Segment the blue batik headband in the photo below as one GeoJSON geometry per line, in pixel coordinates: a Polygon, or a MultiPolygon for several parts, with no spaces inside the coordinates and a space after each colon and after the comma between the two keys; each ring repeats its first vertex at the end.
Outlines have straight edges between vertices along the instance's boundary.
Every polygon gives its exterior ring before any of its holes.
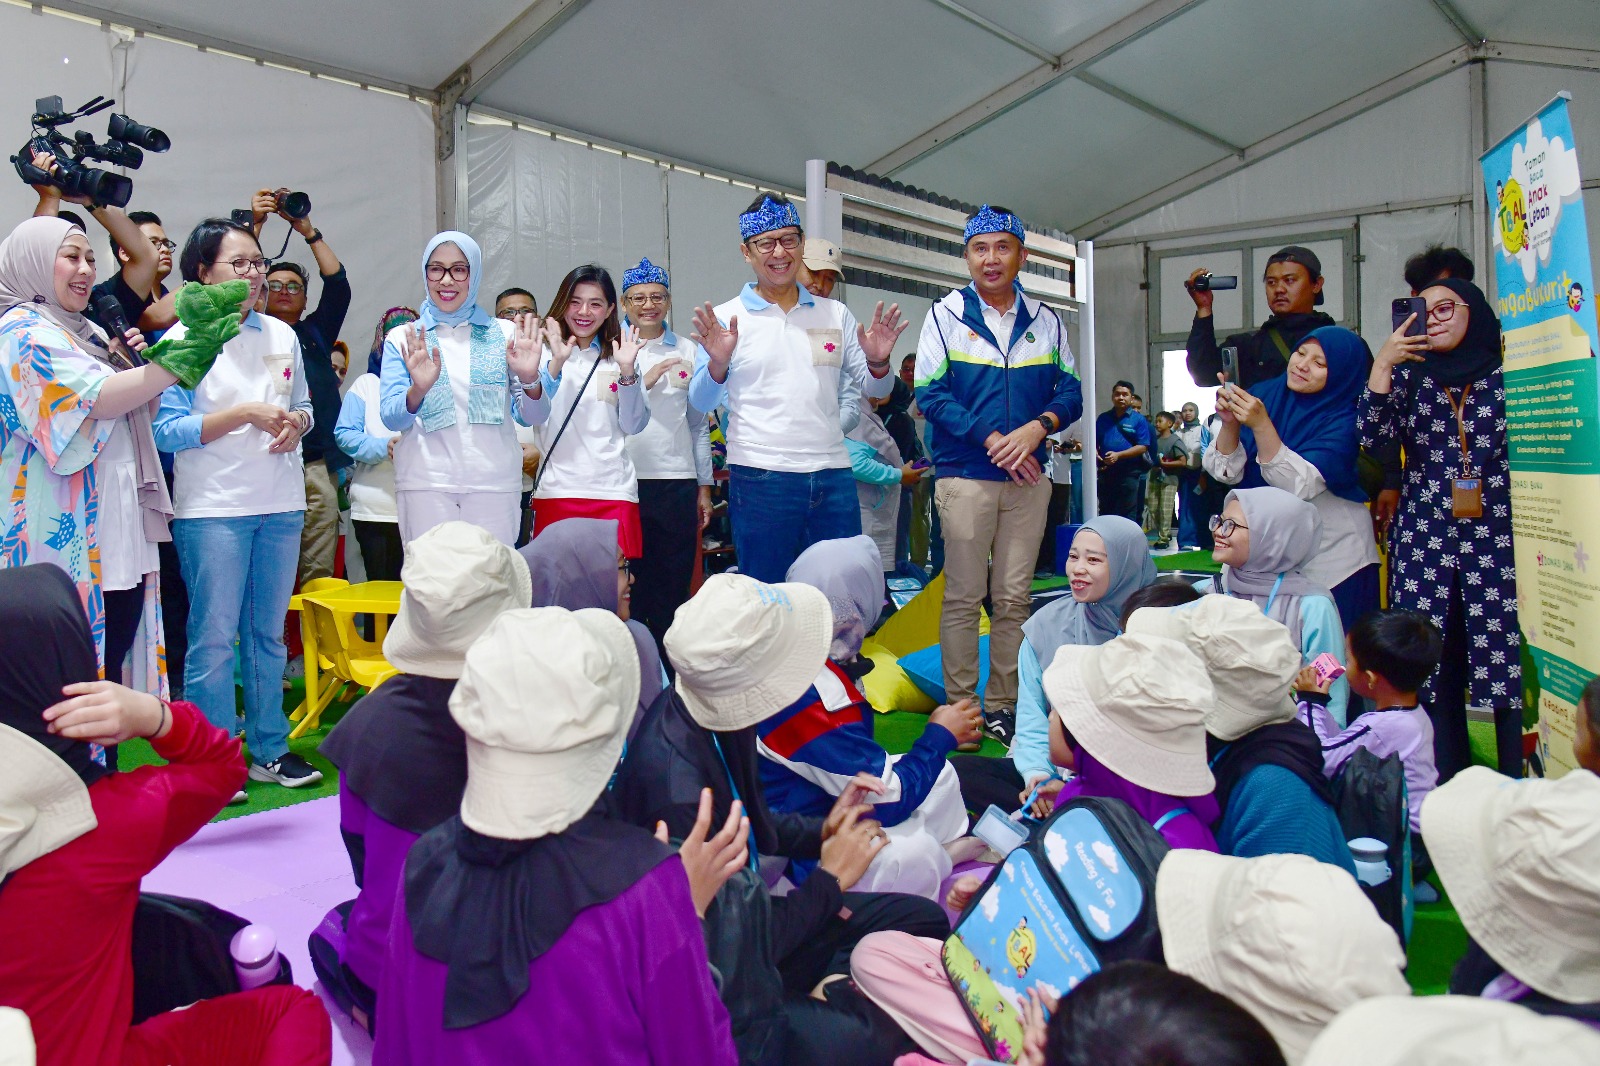
{"type": "Polygon", "coordinates": [[[757,210],[739,215],[741,239],[748,240],[760,234],[788,227],[801,228],[801,223],[797,211],[792,203],[780,204],[766,196],[757,210]]]}
{"type": "Polygon", "coordinates": [[[1025,228],[1018,217],[1008,212],[997,212],[985,203],[980,209],[966,224],[964,232],[964,242],[969,241],[976,235],[988,233],[1008,233],[1014,235],[1020,242],[1025,244],[1025,228]]]}
{"type": "Polygon", "coordinates": [[[622,278],[621,290],[625,292],[633,286],[644,284],[658,284],[670,288],[669,276],[665,270],[651,263],[645,256],[637,265],[624,271],[622,278]]]}

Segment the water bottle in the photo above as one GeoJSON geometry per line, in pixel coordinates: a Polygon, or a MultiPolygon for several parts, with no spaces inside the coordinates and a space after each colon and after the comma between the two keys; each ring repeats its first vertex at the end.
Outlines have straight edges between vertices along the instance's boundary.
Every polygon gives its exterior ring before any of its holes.
{"type": "Polygon", "coordinates": [[[1378,839],[1369,837],[1361,837],[1348,841],[1356,869],[1358,880],[1367,887],[1376,887],[1385,883],[1392,875],[1392,870],[1387,861],[1387,845],[1378,839]]]}
{"type": "Polygon", "coordinates": [[[231,940],[230,949],[241,991],[245,991],[265,985],[278,976],[281,967],[280,958],[276,946],[276,936],[271,927],[259,924],[251,924],[238,931],[231,940]]]}

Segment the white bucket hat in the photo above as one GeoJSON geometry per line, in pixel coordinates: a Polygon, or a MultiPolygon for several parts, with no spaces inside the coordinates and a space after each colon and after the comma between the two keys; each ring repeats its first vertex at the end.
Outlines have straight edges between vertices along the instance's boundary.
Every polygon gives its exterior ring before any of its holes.
{"type": "Polygon", "coordinates": [[[10,726],[0,725],[0,767],[4,767],[4,785],[0,787],[0,879],[96,828],[98,823],[86,785],[61,758],[33,739],[10,726]]]}
{"type": "Polygon", "coordinates": [[[832,614],[826,595],[810,585],[795,583],[765,584],[742,574],[717,574],[706,580],[697,594],[679,608],[663,642],[667,653],[678,673],[675,687],[696,723],[716,732],[730,732],[754,725],[789,706],[809,688],[827,660],[833,636],[832,614]]]}
{"type": "Polygon", "coordinates": [[[1047,699],[1069,733],[1097,760],[1130,783],[1174,797],[1210,794],[1216,784],[1208,765],[1203,717],[1213,704],[1213,687],[1200,660],[1181,643],[1158,637],[1124,635],[1098,646],[1065,645],[1058,649],[1042,680],[1047,699]]]}
{"type": "Polygon", "coordinates": [[[1292,720],[1297,711],[1290,691],[1302,664],[1302,656],[1285,626],[1265,615],[1252,601],[1222,595],[1206,595],[1196,602],[1168,609],[1144,608],[1133,612],[1126,631],[1182,641],[1201,659],[1215,686],[1215,703],[1205,719],[1206,731],[1223,742],[1237,740],[1257,728],[1292,720]]]}
{"type": "Polygon", "coordinates": [[[1313,1039],[1340,1010],[1373,996],[1409,993],[1403,972],[1407,959],[1393,930],[1382,920],[1353,877],[1341,868],[1301,855],[1283,854],[1244,859],[1195,850],[1172,850],[1163,861],[1157,875],[1156,902],[1166,964],[1245,1006],[1273,1035],[1291,1066],[1301,1061],[1313,1039]]]}
{"type": "Polygon", "coordinates": [[[1484,767],[1469,767],[1429,794],[1423,802],[1421,820],[1424,842],[1468,934],[1513,976],[1541,993],[1570,1004],[1600,1001],[1600,777],[1579,769],[1557,779],[1514,781],[1484,767]]]}
{"type": "Polygon", "coordinates": [[[1312,1045],[1304,1066],[1464,1066],[1593,1066],[1600,1061],[1600,1033],[1573,1019],[1543,1016],[1517,1004],[1468,996],[1385,996],[1368,999],[1340,1013],[1312,1045]]]}
{"type": "Polygon", "coordinates": [[[384,642],[384,656],[393,667],[405,673],[445,679],[460,678],[467,650],[497,616],[508,609],[529,607],[533,594],[528,566],[520,554],[477,526],[453,520],[432,528],[406,545],[400,608],[384,642]]]}
{"type": "Polygon", "coordinates": [[[0,1007],[0,1066],[35,1066],[37,1051],[29,1020],[21,1010],[11,1007],[0,1007]]]}
{"type": "Polygon", "coordinates": [[[476,831],[499,839],[524,840],[561,832],[591,810],[616,768],[639,697],[640,673],[637,649],[625,623],[613,613],[599,609],[569,610],[552,608],[520,608],[499,614],[467,652],[464,668],[448,707],[466,735],[468,778],[461,806],[462,823],[476,831]]]}

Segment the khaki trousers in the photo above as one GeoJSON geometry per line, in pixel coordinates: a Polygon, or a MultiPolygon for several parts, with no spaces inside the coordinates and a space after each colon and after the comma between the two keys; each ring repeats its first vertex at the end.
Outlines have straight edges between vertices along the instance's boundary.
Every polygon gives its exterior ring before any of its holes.
{"type": "Polygon", "coordinates": [[[939,478],[934,492],[943,530],[946,581],[940,627],[944,679],[948,702],[975,696],[979,675],[979,619],[986,591],[992,603],[990,669],[984,700],[987,708],[1014,707],[1017,699],[1017,659],[1023,624],[1029,616],[1032,577],[1048,513],[1052,485],[1045,479],[1034,485],[958,478],[939,478]]]}
{"type": "Polygon", "coordinates": [[[336,487],[324,460],[318,460],[304,464],[306,499],[305,522],[302,530],[297,587],[308,580],[333,576],[339,530],[339,513],[336,487]]]}

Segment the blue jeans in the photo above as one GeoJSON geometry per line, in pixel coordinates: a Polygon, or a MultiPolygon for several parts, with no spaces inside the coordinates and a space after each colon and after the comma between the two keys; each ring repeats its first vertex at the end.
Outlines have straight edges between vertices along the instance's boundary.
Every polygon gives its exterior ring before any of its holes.
{"type": "Polygon", "coordinates": [[[172,521],[172,531],[190,601],[184,695],[201,709],[210,723],[231,733],[235,729],[234,642],[238,637],[245,702],[246,737],[253,761],[267,764],[286,754],[289,728],[283,709],[282,681],[288,654],[281,635],[295,580],[304,512],[293,511],[254,516],[180,519],[172,521]]]}
{"type": "Polygon", "coordinates": [[[1188,469],[1180,473],[1178,479],[1178,521],[1177,540],[1180,548],[1199,544],[1199,524],[1197,512],[1198,502],[1196,491],[1201,473],[1199,469],[1188,469]]]}
{"type": "Polygon", "coordinates": [[[730,512],[739,572],[766,583],[784,582],[789,567],[803,550],[819,541],[857,536],[862,533],[857,492],[850,469],[828,469],[806,473],[779,472],[729,463],[730,481],[729,490],[730,512]]]}

